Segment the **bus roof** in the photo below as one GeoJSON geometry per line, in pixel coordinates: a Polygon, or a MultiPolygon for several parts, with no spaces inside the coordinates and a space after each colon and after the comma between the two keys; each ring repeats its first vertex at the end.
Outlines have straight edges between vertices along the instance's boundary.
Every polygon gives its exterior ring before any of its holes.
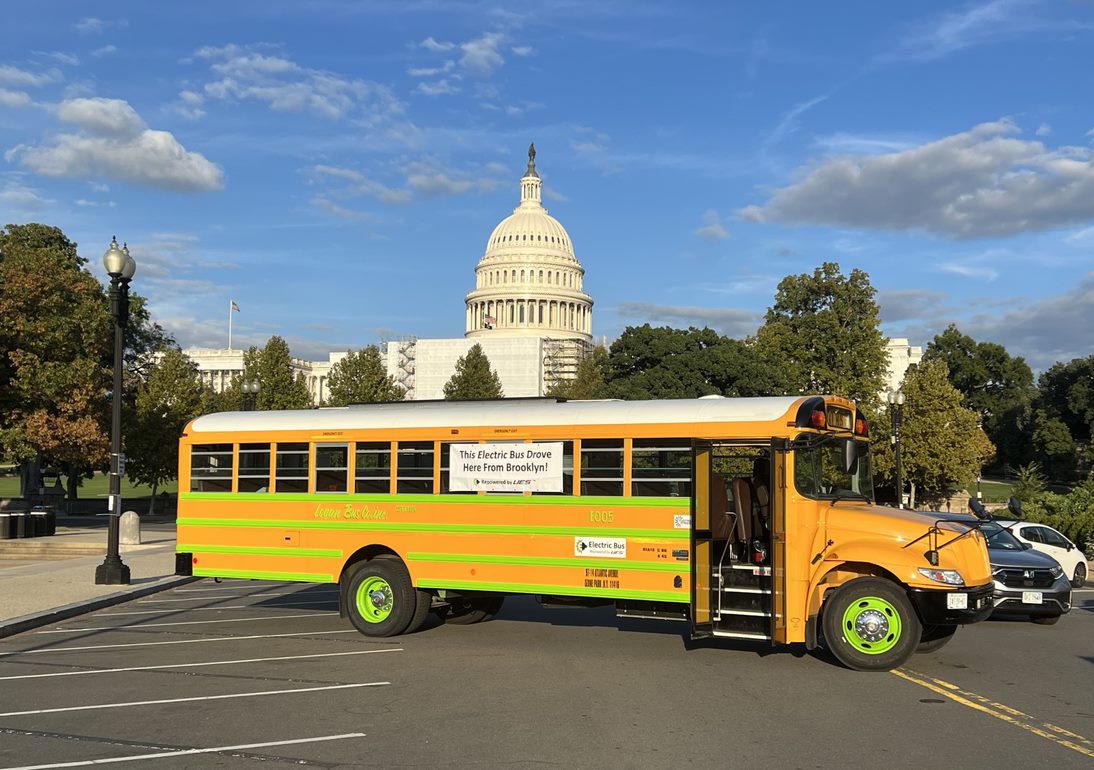
{"type": "Polygon", "coordinates": [[[326,430],[487,427],[497,425],[549,426],[554,425],[621,425],[626,424],[750,422],[776,420],[798,405],[805,397],[730,398],[704,397],[695,399],[631,401],[559,401],[552,399],[505,399],[486,401],[459,401],[397,402],[301,410],[232,412],[210,414],[195,418],[186,433],[258,432],[302,430],[321,431],[326,430]]]}

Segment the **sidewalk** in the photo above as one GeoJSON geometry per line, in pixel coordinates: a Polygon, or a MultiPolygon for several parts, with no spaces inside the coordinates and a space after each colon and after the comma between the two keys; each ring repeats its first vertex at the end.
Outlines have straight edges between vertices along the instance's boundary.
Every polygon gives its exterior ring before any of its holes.
{"type": "Polygon", "coordinates": [[[96,567],[102,563],[106,554],[107,528],[104,517],[63,517],[58,520],[57,532],[54,536],[0,541],[7,558],[0,559],[0,638],[123,602],[192,581],[193,577],[175,576],[175,526],[173,520],[151,517],[142,521],[141,545],[120,545],[121,561],[131,569],[130,585],[97,585],[94,581],[96,567]],[[12,561],[10,553],[16,550],[25,556],[12,561]],[[72,553],[89,554],[66,558],[57,558],[72,553]]]}

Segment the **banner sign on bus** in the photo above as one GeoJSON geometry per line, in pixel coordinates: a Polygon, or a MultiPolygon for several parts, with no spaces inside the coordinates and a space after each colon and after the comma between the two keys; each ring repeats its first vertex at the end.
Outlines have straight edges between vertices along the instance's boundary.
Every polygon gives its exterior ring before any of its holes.
{"type": "Polygon", "coordinates": [[[527,444],[501,443],[469,444],[450,444],[449,465],[449,490],[454,491],[562,492],[563,488],[563,442],[548,442],[527,444]]]}

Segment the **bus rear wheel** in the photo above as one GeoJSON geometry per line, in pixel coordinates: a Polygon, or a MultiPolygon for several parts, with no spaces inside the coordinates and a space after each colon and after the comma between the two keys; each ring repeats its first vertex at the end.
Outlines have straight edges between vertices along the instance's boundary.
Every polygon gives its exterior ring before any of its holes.
{"type": "Polygon", "coordinates": [[[500,610],[504,601],[504,595],[494,597],[483,597],[453,600],[445,616],[445,623],[459,625],[468,625],[492,619],[500,610]]]}
{"type": "Polygon", "coordinates": [[[374,637],[387,637],[403,633],[409,626],[415,615],[418,600],[407,569],[398,558],[390,555],[381,555],[359,564],[347,575],[346,604],[350,620],[354,627],[364,635],[374,637]]]}
{"type": "Polygon", "coordinates": [[[826,603],[822,622],[824,635],[830,650],[839,661],[849,668],[861,671],[885,671],[899,666],[906,662],[916,650],[921,636],[921,626],[913,607],[902,589],[888,580],[870,577],[854,579],[840,586],[826,603]]]}

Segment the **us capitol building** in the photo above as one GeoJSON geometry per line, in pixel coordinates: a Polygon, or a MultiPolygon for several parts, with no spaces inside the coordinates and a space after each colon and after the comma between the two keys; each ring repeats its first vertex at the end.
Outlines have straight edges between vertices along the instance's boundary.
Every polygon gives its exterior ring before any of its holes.
{"type": "MultiPolygon", "coordinates": [[[[475,288],[465,296],[465,337],[450,339],[407,338],[380,343],[380,351],[389,375],[407,391],[407,399],[443,399],[443,386],[453,375],[456,363],[476,343],[480,345],[501,382],[505,397],[542,396],[554,384],[574,378],[578,364],[592,347],[592,298],[583,291],[584,269],[577,260],[568,232],[542,205],[542,181],[536,169],[534,145],[529,147],[527,168],[520,182],[520,204],[494,228],[475,270],[475,288]]],[[[203,381],[219,392],[230,384],[232,377],[243,372],[243,351],[192,349],[183,351],[197,364],[203,381]]],[[[316,404],[326,399],[326,379],[331,366],[347,353],[330,353],[328,361],[293,360],[293,367],[304,375],[316,404]]]]}

